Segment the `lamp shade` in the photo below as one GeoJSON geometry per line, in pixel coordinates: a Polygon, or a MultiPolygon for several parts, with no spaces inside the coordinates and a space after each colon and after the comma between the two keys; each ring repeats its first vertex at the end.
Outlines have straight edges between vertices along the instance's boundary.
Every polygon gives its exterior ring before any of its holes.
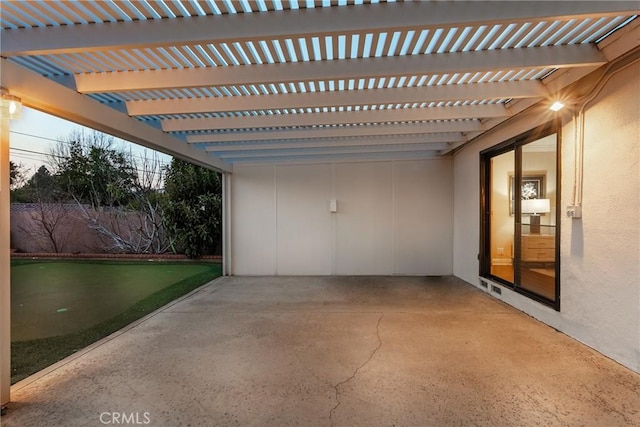
{"type": "Polygon", "coordinates": [[[550,213],[550,199],[527,199],[521,201],[521,208],[522,213],[533,214],[546,213],[550,213]]]}

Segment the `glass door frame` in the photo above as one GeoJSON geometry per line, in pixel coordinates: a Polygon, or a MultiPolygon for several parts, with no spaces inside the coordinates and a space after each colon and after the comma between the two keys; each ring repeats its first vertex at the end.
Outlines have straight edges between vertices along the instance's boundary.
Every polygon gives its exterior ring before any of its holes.
{"type": "MultiPolygon", "coordinates": [[[[560,311],[560,245],[561,193],[561,125],[560,120],[554,120],[537,127],[501,143],[480,152],[480,226],[479,263],[479,276],[498,283],[532,299],[560,311]],[[551,300],[535,293],[529,291],[518,285],[519,271],[518,272],[520,262],[514,262],[514,283],[492,274],[491,269],[492,256],[491,245],[491,159],[507,152],[514,151],[514,174],[517,189],[522,181],[522,146],[553,134],[556,134],[556,197],[555,222],[556,226],[555,235],[555,299],[551,300]]],[[[521,220],[521,200],[516,197],[514,201],[514,227],[513,231],[514,241],[514,260],[521,260],[521,240],[519,231],[522,225],[521,220]]]]}

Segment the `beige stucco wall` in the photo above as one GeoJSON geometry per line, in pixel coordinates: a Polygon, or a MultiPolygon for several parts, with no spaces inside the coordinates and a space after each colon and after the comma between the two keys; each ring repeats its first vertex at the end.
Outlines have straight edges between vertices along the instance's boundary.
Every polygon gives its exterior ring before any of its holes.
{"type": "Polygon", "coordinates": [[[95,231],[91,230],[71,205],[65,205],[11,204],[11,213],[10,236],[12,250],[29,253],[55,253],[54,246],[51,239],[54,239],[58,247],[58,252],[62,253],[91,252],[98,252],[103,245],[95,231]],[[49,233],[43,226],[43,221],[50,229],[49,233]]]}
{"type": "MultiPolygon", "coordinates": [[[[11,205],[10,222],[10,239],[11,249],[18,252],[29,253],[114,253],[121,252],[115,246],[113,240],[97,231],[91,224],[81,209],[76,204],[23,204],[15,203],[11,205]]],[[[136,233],[141,227],[143,219],[139,213],[129,212],[125,214],[111,214],[106,210],[98,214],[90,209],[87,211],[92,217],[99,216],[101,225],[132,242],[136,242],[136,233]]]]}
{"type": "MultiPolygon", "coordinates": [[[[640,65],[636,64],[613,76],[585,113],[584,191],[582,219],[570,219],[563,215],[561,223],[561,310],[557,312],[505,288],[500,296],[493,295],[583,342],[635,371],[640,372],[640,96],[640,65]]],[[[538,112],[517,117],[506,126],[485,136],[456,154],[454,158],[454,274],[478,287],[479,195],[479,152],[548,121],[550,117],[546,113],[538,112]]],[[[571,204],[574,179],[574,124],[572,111],[563,111],[562,144],[561,209],[571,204]]]]}

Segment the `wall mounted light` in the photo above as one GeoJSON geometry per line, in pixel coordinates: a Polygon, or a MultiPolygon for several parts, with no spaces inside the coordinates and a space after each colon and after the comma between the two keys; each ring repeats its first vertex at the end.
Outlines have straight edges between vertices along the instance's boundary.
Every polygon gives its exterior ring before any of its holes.
{"type": "Polygon", "coordinates": [[[9,94],[8,90],[2,87],[0,90],[1,103],[0,107],[1,107],[2,114],[6,114],[10,119],[17,119],[21,117],[22,111],[22,104],[21,99],[15,96],[9,94]]]}
{"type": "Polygon", "coordinates": [[[556,112],[564,108],[565,104],[559,101],[555,101],[549,108],[553,111],[556,112]]]}

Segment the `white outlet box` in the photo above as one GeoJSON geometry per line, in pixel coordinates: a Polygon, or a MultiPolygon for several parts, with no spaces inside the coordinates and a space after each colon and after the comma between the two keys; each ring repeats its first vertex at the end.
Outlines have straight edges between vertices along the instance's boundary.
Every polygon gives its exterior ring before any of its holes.
{"type": "Polygon", "coordinates": [[[497,247],[497,254],[500,255],[504,255],[504,248],[499,247],[498,249],[497,247]]]}
{"type": "Polygon", "coordinates": [[[571,205],[567,206],[567,217],[574,219],[582,218],[581,217],[581,206],[579,205],[571,205]]]}

